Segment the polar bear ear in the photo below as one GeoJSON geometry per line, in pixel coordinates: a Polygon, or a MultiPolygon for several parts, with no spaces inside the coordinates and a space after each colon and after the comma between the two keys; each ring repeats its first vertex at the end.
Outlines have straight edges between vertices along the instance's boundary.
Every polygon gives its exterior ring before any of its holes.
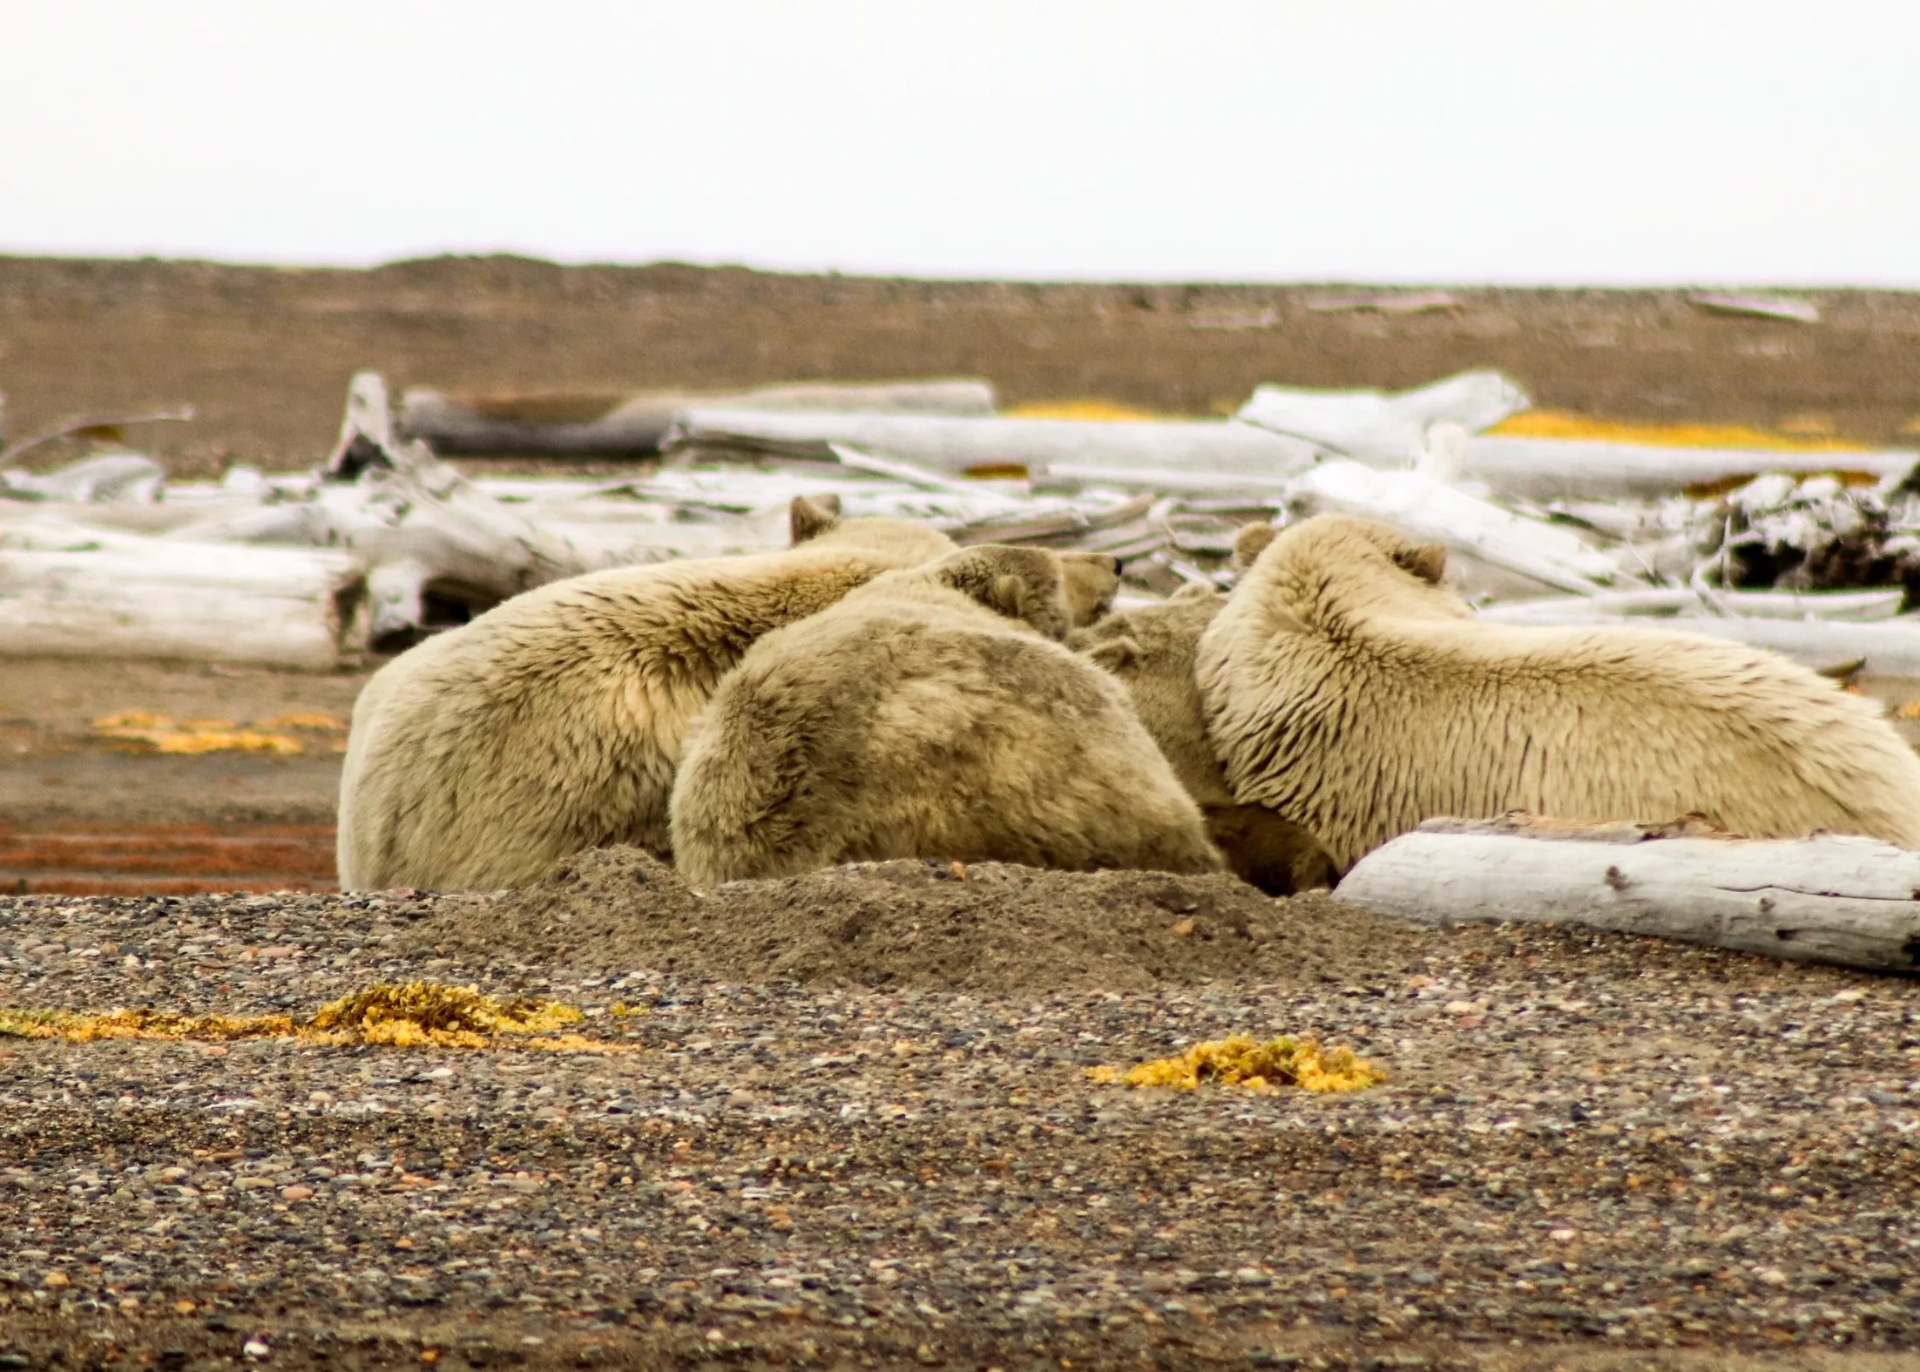
{"type": "Polygon", "coordinates": [[[1439,585],[1445,572],[1448,551],[1444,544],[1429,544],[1402,549],[1394,555],[1394,562],[1408,572],[1433,585],[1439,585]]]}
{"type": "Polygon", "coordinates": [[[980,545],[952,555],[938,566],[939,579],[1005,618],[1022,620],[1053,639],[1063,639],[1072,623],[1062,559],[1057,554],[1041,549],[980,545]]]}
{"type": "Polygon", "coordinates": [[[1278,531],[1271,523],[1256,522],[1242,526],[1236,534],[1234,541],[1233,565],[1240,570],[1250,568],[1259,555],[1274,539],[1278,531]]]}
{"type": "Polygon", "coordinates": [[[1060,553],[1061,573],[1074,627],[1084,627],[1094,624],[1110,612],[1120,583],[1120,564],[1118,559],[1106,554],[1082,552],[1060,553]]]}
{"type": "Polygon", "coordinates": [[[1108,672],[1117,675],[1126,671],[1145,656],[1136,640],[1127,635],[1104,640],[1083,649],[1083,655],[1108,672]]]}
{"type": "Polygon", "coordinates": [[[797,545],[828,531],[840,522],[841,508],[840,496],[833,494],[824,494],[816,496],[795,496],[790,507],[790,543],[797,545]]]}

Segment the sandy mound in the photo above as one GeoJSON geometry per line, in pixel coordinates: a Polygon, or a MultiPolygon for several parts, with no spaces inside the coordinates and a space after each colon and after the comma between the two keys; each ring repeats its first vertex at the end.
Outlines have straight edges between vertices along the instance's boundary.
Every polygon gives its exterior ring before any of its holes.
{"type": "Polygon", "coordinates": [[[791,879],[732,883],[708,894],[693,891],[669,868],[636,849],[584,853],[538,884],[501,896],[448,898],[409,935],[412,946],[489,962],[540,963],[608,973],[641,969],[727,982],[783,981],[836,986],[896,986],[987,993],[1136,988],[1219,979],[1300,984],[1363,981],[1396,974],[1433,947],[1433,934],[1375,918],[1320,894],[1276,901],[1228,876],[1182,877],[1139,871],[1068,873],[1005,865],[897,861],[841,867],[791,879]]]}

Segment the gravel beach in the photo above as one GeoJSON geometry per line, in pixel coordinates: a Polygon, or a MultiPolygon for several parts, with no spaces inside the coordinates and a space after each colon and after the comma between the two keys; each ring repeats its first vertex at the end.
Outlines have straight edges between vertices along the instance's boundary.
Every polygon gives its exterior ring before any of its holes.
{"type": "Polygon", "coordinates": [[[325,1046],[284,1037],[205,1042],[0,1038],[0,1367],[1187,1366],[1334,1368],[1919,1367],[1920,996],[1911,982],[1537,926],[1424,931],[1374,920],[1324,897],[1271,903],[1224,882],[893,863],[695,895],[637,852],[579,861],[542,886],[488,897],[276,895],[0,900],[0,1008],[303,1015],[371,983],[429,980],[578,1005],[586,1051],[325,1046]],[[1084,1069],[1163,1056],[1234,1032],[1307,1035],[1352,1047],[1388,1072],[1388,1084],[1352,1093],[1136,1090],[1092,1082],[1084,1069]]]}

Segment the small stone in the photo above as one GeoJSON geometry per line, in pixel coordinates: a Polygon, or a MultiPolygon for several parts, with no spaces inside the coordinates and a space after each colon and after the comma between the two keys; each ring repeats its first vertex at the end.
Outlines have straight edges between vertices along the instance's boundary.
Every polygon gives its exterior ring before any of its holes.
{"type": "Polygon", "coordinates": [[[302,1184],[292,1184],[281,1189],[280,1194],[283,1199],[291,1201],[296,1201],[309,1199],[315,1194],[312,1188],[302,1184]]]}
{"type": "Polygon", "coordinates": [[[1764,1284],[1775,1286],[1785,1285],[1788,1279],[1785,1273],[1777,1268],[1766,1268],[1757,1273],[1758,1280],[1764,1284]]]}
{"type": "Polygon", "coordinates": [[[43,1287],[50,1289],[64,1288],[71,1285],[71,1280],[64,1273],[56,1271],[47,1273],[42,1282],[43,1287]]]}
{"type": "Polygon", "coordinates": [[[265,1341],[258,1337],[248,1338],[243,1347],[243,1352],[246,1357],[256,1360],[265,1360],[271,1356],[271,1348],[265,1341]]]}
{"type": "Polygon", "coordinates": [[[1557,1228],[1549,1232],[1549,1238],[1556,1242],[1564,1243],[1573,1241],[1577,1236],[1576,1231],[1570,1228],[1557,1228]]]}

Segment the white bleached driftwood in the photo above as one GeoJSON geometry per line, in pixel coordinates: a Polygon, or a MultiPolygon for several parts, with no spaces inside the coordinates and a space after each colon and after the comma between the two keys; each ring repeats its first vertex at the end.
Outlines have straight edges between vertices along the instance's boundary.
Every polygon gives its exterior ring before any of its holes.
{"type": "Polygon", "coordinates": [[[1697,291],[1688,297],[1689,304],[1710,313],[1755,317],[1801,323],[1817,323],[1821,317],[1818,306],[1810,301],[1770,296],[1759,296],[1697,291]]]}
{"type": "Polygon", "coordinates": [[[108,453],[85,459],[49,473],[30,473],[14,470],[0,470],[0,499],[23,502],[56,502],[150,504],[156,501],[165,479],[162,467],[150,458],[136,453],[108,453]]]}
{"type": "Polygon", "coordinates": [[[847,413],[812,413],[693,409],[679,415],[665,445],[668,455],[688,460],[726,456],[828,457],[833,443],[845,444],[956,476],[984,469],[1023,468],[1038,480],[1056,464],[1088,464],[1110,469],[1147,468],[1223,472],[1272,477],[1295,473],[1316,458],[1315,446],[1239,422],[1206,420],[1109,422],[1054,419],[965,418],[847,413]]]}
{"type": "Polygon", "coordinates": [[[1408,463],[1434,424],[1448,422],[1472,433],[1489,427],[1530,405],[1527,397],[1511,380],[1494,371],[1470,371],[1409,391],[1390,393],[1370,389],[1335,391],[1260,385],[1236,418],[1374,466],[1400,466],[1408,463]]]}
{"type": "Polygon", "coordinates": [[[411,388],[403,394],[397,426],[401,436],[425,440],[438,452],[469,455],[644,456],[658,451],[676,413],[693,406],[731,409],[826,410],[962,416],[992,415],[995,404],[992,386],[984,381],[965,379],[864,384],[802,384],[766,387],[731,393],[660,392],[626,396],[458,395],[427,388],[411,388]]]}
{"type": "Polygon", "coordinates": [[[1349,460],[1323,462],[1298,476],[1288,488],[1289,504],[1305,513],[1335,513],[1383,520],[1418,538],[1439,542],[1488,564],[1545,586],[1590,595],[1619,573],[1613,558],[1590,547],[1570,529],[1523,517],[1420,471],[1384,471],[1349,460]]]}
{"type": "Polygon", "coordinates": [[[1561,601],[1553,612],[1538,604],[1520,613],[1523,604],[1487,607],[1479,612],[1482,618],[1505,623],[1583,625],[1636,623],[1641,626],[1723,639],[1774,652],[1817,669],[1830,669],[1842,664],[1855,664],[1868,675],[1908,677],[1920,676],[1920,616],[1903,616],[1871,622],[1695,614],[1654,622],[1641,619],[1627,620],[1619,615],[1585,613],[1577,602],[1561,601]]]}
{"type": "Polygon", "coordinates": [[[1794,841],[1675,835],[1632,825],[1590,825],[1440,820],[1393,840],[1360,860],[1336,888],[1337,898],[1378,915],[1436,925],[1514,921],[1567,923],[1686,941],[1775,957],[1898,971],[1920,970],[1920,854],[1865,838],[1824,836],[1794,841]]]}
{"type": "Polygon", "coordinates": [[[1484,608],[1479,617],[1496,622],[1515,624],[1558,624],[1603,623],[1616,618],[1674,617],[1688,623],[1702,615],[1779,620],[1817,620],[1858,623],[1888,621],[1899,615],[1905,592],[1898,590],[1816,592],[1712,590],[1704,595],[1695,589],[1658,587],[1580,597],[1517,601],[1484,608]]]}
{"type": "Polygon", "coordinates": [[[420,443],[396,439],[382,379],[372,372],[354,377],[339,441],[309,499],[270,505],[232,517],[187,525],[167,536],[171,539],[315,546],[350,550],[367,564],[374,643],[382,646],[401,642],[426,626],[428,593],[480,610],[531,587],[605,564],[603,550],[582,548],[496,501],[420,443]]]}
{"type": "Polygon", "coordinates": [[[328,670],[356,659],[368,646],[367,584],[360,562],[348,555],[317,550],[254,548],[166,541],[49,523],[9,529],[0,542],[0,656],[159,657],[328,670]]]}
{"type": "MultiPolygon", "coordinates": [[[[191,405],[164,410],[127,414],[92,415],[63,420],[18,441],[0,446],[0,469],[5,467],[37,448],[65,437],[76,436],[120,442],[125,442],[124,429],[131,426],[160,422],[190,421],[196,413],[191,405]]],[[[0,394],[0,407],[4,406],[4,396],[0,394]]]]}
{"type": "Polygon", "coordinates": [[[1874,479],[1904,475],[1920,463],[1920,453],[1905,450],[1798,452],[1752,449],[1687,448],[1587,440],[1472,435],[1464,440],[1458,472],[1503,495],[1541,501],[1574,497],[1651,499],[1692,487],[1712,487],[1767,473],[1858,473],[1874,479]]]}

